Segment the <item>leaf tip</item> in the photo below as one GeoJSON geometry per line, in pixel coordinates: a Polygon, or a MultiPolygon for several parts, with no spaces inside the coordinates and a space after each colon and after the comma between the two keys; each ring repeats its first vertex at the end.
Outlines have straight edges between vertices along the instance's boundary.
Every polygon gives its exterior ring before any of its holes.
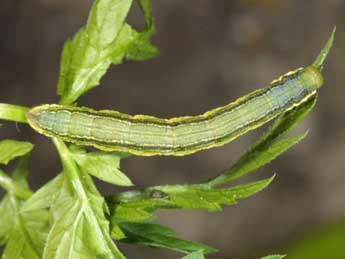
{"type": "Polygon", "coordinates": [[[319,54],[315,60],[312,65],[321,71],[323,68],[323,66],[324,62],[328,55],[333,45],[336,31],[336,26],[334,26],[333,30],[324,47],[319,54]]]}

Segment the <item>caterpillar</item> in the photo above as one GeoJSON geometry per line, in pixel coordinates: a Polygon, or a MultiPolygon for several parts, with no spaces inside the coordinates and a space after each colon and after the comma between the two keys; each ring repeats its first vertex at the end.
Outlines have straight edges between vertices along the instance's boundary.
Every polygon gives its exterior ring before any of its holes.
{"type": "Polygon", "coordinates": [[[267,86],[246,95],[224,106],[219,107],[197,116],[189,116],[166,119],[143,115],[128,115],[116,111],[104,110],[98,111],[84,107],[78,107],[49,104],[33,107],[27,114],[27,121],[33,129],[42,134],[51,137],[58,137],[65,141],[83,145],[90,145],[101,150],[110,151],[119,151],[144,156],[161,155],[182,156],[206,149],[223,145],[233,140],[243,134],[259,127],[282,114],[300,105],[316,94],[318,89],[322,86],[324,81],[321,72],[324,61],[332,45],[334,30],[326,45],[312,65],[289,72],[273,81],[267,86]]]}
{"type": "Polygon", "coordinates": [[[268,86],[251,93],[225,106],[217,108],[200,115],[167,119],[163,119],[144,115],[137,115],[133,116],[110,110],[97,111],[84,107],[73,107],[51,104],[36,106],[27,113],[27,119],[32,128],[44,135],[52,137],[58,137],[69,142],[85,145],[90,145],[102,150],[127,152],[137,155],[147,156],[154,155],[173,155],[180,156],[190,154],[205,149],[223,145],[227,143],[250,130],[257,128],[281,114],[303,103],[316,93],[317,89],[323,85],[323,78],[320,72],[313,66],[309,66],[288,73],[273,82],[268,86]]]}

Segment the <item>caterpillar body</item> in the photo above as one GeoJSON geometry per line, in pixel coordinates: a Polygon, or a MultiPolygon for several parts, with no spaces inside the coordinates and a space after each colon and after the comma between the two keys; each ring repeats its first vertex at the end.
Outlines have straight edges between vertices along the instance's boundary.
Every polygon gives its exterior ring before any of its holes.
{"type": "Polygon", "coordinates": [[[34,107],[27,114],[27,119],[32,128],[42,134],[52,137],[57,137],[69,142],[84,145],[90,145],[105,151],[120,151],[142,156],[163,155],[181,156],[193,153],[201,150],[223,145],[249,131],[259,127],[287,111],[301,104],[316,94],[317,90],[323,85],[323,78],[318,67],[313,65],[292,71],[275,80],[265,87],[248,94],[227,105],[209,111],[200,115],[165,119],[144,115],[129,115],[114,111],[105,110],[99,111],[83,107],[77,107],[49,104],[34,107]]]}

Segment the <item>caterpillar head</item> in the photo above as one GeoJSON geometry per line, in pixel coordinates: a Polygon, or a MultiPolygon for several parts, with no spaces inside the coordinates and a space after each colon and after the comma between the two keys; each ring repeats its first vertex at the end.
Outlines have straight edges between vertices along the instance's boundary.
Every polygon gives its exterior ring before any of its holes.
{"type": "Polygon", "coordinates": [[[323,85],[324,81],[323,77],[319,69],[313,66],[307,66],[303,71],[300,76],[300,78],[303,82],[304,85],[311,88],[311,90],[316,90],[320,88],[323,85]]]}

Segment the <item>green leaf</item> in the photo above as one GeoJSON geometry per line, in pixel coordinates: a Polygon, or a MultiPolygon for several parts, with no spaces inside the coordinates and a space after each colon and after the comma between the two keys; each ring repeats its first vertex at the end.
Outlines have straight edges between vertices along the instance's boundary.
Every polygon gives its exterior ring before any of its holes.
{"type": "Polygon", "coordinates": [[[281,259],[285,257],[285,255],[269,255],[271,256],[267,256],[260,259],[281,259]]]}
{"type": "Polygon", "coordinates": [[[26,213],[32,211],[44,209],[48,209],[50,208],[52,204],[54,204],[61,189],[63,185],[63,179],[62,175],[59,175],[53,179],[43,186],[38,190],[27,200],[26,200],[21,209],[21,213],[26,213]]]}
{"type": "Polygon", "coordinates": [[[127,51],[126,58],[133,60],[138,60],[138,61],[150,59],[155,57],[159,54],[159,50],[149,42],[150,35],[142,35],[139,39],[132,44],[130,49],[127,51]]]}
{"type": "Polygon", "coordinates": [[[32,243],[32,245],[41,257],[42,256],[45,244],[50,228],[51,213],[47,210],[42,209],[40,210],[36,210],[28,212],[22,212],[20,209],[19,212],[22,218],[23,226],[25,226],[26,231],[28,236],[32,243]]]}
{"type": "Polygon", "coordinates": [[[271,178],[247,184],[244,184],[225,189],[214,189],[206,188],[202,185],[191,185],[159,186],[148,188],[143,190],[137,195],[132,191],[108,198],[107,200],[110,207],[115,208],[112,212],[112,216],[119,220],[130,221],[135,222],[144,221],[152,218],[152,212],[158,209],[175,209],[179,208],[188,209],[203,209],[211,211],[220,211],[222,205],[231,205],[236,204],[237,200],[248,197],[260,191],[271,183],[274,177],[271,178]],[[154,193],[162,193],[160,197],[151,195],[154,193]]]}
{"type": "Polygon", "coordinates": [[[140,61],[154,58],[155,57],[159,54],[159,51],[157,47],[153,46],[150,42],[150,34],[141,34],[136,41],[134,41],[130,48],[128,50],[126,54],[126,58],[128,59],[140,61]]]}
{"type": "Polygon", "coordinates": [[[106,219],[105,215],[106,207],[103,197],[99,194],[92,181],[89,175],[80,170],[74,160],[73,156],[63,142],[57,139],[53,139],[63,163],[63,184],[51,208],[53,212],[53,223],[46,242],[43,257],[45,259],[60,259],[89,258],[126,259],[111,240],[109,223],[106,219]]]}
{"type": "Polygon", "coordinates": [[[155,32],[155,27],[153,21],[152,13],[151,8],[151,4],[150,0],[139,0],[139,4],[145,16],[146,20],[146,26],[145,30],[138,35],[138,39],[135,41],[133,43],[128,50],[126,56],[128,59],[137,60],[146,60],[155,57],[159,54],[159,50],[154,46],[150,42],[150,38],[155,32]]]}
{"type": "Polygon", "coordinates": [[[317,57],[313,64],[313,66],[319,69],[319,70],[323,70],[322,69],[324,62],[328,55],[333,45],[335,33],[336,32],[336,28],[335,26],[326,44],[317,57]]]}
{"type": "Polygon", "coordinates": [[[29,156],[27,155],[20,159],[12,175],[12,178],[5,173],[0,169],[0,186],[13,196],[20,199],[28,199],[32,194],[31,190],[30,190],[27,182],[28,168],[29,165],[28,160],[29,156]]]}
{"type": "Polygon", "coordinates": [[[204,259],[204,255],[203,255],[202,251],[199,251],[192,253],[182,258],[183,259],[204,259]]]}
{"type": "Polygon", "coordinates": [[[189,241],[181,239],[175,236],[175,232],[171,229],[160,225],[147,223],[126,223],[124,222],[120,224],[121,229],[125,232],[126,238],[120,241],[132,244],[148,246],[152,247],[163,248],[173,250],[184,253],[188,253],[198,251],[202,251],[206,254],[216,252],[216,250],[210,247],[203,244],[189,241]]]}
{"type": "Polygon", "coordinates": [[[121,221],[136,222],[142,222],[147,221],[152,219],[153,217],[152,213],[145,210],[148,206],[149,208],[153,205],[151,204],[147,205],[142,203],[137,205],[136,207],[133,203],[128,206],[128,204],[123,204],[115,207],[115,209],[112,214],[113,216],[114,214],[114,219],[121,221]],[[144,208],[139,208],[142,207],[144,208]]]}
{"type": "Polygon", "coordinates": [[[316,95],[305,103],[286,113],[276,120],[274,124],[268,129],[258,141],[254,143],[246,153],[232,166],[217,177],[204,183],[206,186],[211,187],[222,185],[243,176],[268,163],[295,145],[305,137],[307,133],[288,138],[281,140],[280,139],[289,132],[304,119],[313,108],[317,100],[316,95]]]}
{"type": "Polygon", "coordinates": [[[62,54],[59,80],[58,87],[58,93],[61,97],[60,103],[65,104],[73,104],[80,96],[98,85],[102,77],[106,72],[111,63],[120,64],[124,58],[141,60],[151,58],[158,53],[157,49],[150,44],[149,39],[154,32],[152,17],[148,1],[143,1],[143,10],[146,17],[146,27],[144,31],[140,33],[136,32],[131,26],[125,23],[125,19],[132,1],[133,0],[97,0],[93,5],[87,25],[79,30],[72,40],[68,40],[65,44],[62,54]]]}
{"type": "Polygon", "coordinates": [[[28,173],[28,161],[27,156],[21,159],[18,164],[13,173],[12,178],[8,176],[2,171],[0,169],[0,184],[8,193],[4,197],[0,205],[0,213],[1,217],[0,224],[0,243],[4,244],[7,239],[8,241],[8,236],[15,224],[15,220],[17,212],[16,210],[17,198],[24,199],[28,198],[31,195],[26,178],[28,173]]]}
{"type": "MultiPolygon", "coordinates": [[[[16,197],[17,191],[10,191],[5,196],[1,203],[0,210],[1,219],[0,224],[0,240],[2,244],[5,244],[5,248],[3,253],[2,258],[19,259],[37,259],[41,258],[44,244],[49,227],[49,216],[47,211],[38,211],[27,213],[21,213],[20,209],[24,201],[16,197]]],[[[28,169],[27,167],[28,163],[26,158],[22,158],[13,174],[12,185],[16,185],[23,188],[27,188],[26,178],[28,169]]]]}
{"type": "Polygon", "coordinates": [[[44,247],[51,225],[51,221],[52,213],[49,208],[54,204],[61,189],[63,184],[63,179],[62,175],[59,175],[43,186],[37,191],[27,200],[23,203],[20,209],[20,213],[25,221],[26,227],[31,238],[42,255],[43,253],[44,247]]]}
{"type": "Polygon", "coordinates": [[[68,40],[65,44],[62,54],[59,80],[58,87],[58,93],[61,97],[60,103],[65,104],[71,104],[75,102],[77,98],[99,84],[99,81],[110,65],[112,59],[116,56],[117,48],[117,38],[123,26],[126,17],[133,0],[97,0],[93,4],[86,27],[81,28],[72,40],[68,40]]]}
{"type": "MultiPolygon", "coordinates": [[[[51,207],[54,213],[53,224],[48,236],[44,252],[43,258],[49,259],[56,258],[66,259],[79,258],[97,258],[122,259],[124,258],[113,243],[109,234],[109,224],[106,220],[104,214],[102,197],[98,194],[93,193],[92,189],[87,190],[85,200],[77,196],[75,192],[71,192],[68,181],[64,178],[63,185],[57,198],[51,207]]],[[[84,180],[88,182],[84,187],[93,183],[86,174],[84,180]]]]}
{"type": "Polygon", "coordinates": [[[156,30],[153,21],[152,13],[151,8],[151,4],[149,0],[139,0],[139,5],[145,16],[146,20],[146,25],[144,31],[140,32],[136,31],[126,24],[123,29],[123,32],[119,35],[117,44],[124,46],[118,49],[122,49],[122,55],[118,55],[114,56],[113,61],[114,64],[120,64],[126,56],[127,60],[128,59],[140,61],[150,59],[157,56],[159,54],[159,50],[154,46],[150,42],[150,37],[154,34],[156,30]]]}
{"type": "Polygon", "coordinates": [[[125,234],[119,226],[118,224],[113,222],[112,226],[111,227],[111,237],[115,240],[120,240],[126,238],[126,235],[125,234]]]}
{"type": "Polygon", "coordinates": [[[125,186],[132,186],[133,184],[129,178],[122,172],[120,170],[120,157],[113,153],[107,152],[96,152],[82,153],[72,153],[73,157],[83,171],[96,177],[102,180],[116,185],[125,186]]]}
{"type": "Polygon", "coordinates": [[[126,54],[131,45],[139,38],[140,34],[136,31],[129,25],[128,24],[124,24],[118,36],[114,45],[116,45],[116,49],[115,49],[111,58],[111,62],[116,65],[121,64],[126,56],[126,54]]]}
{"type": "Polygon", "coordinates": [[[0,171],[0,186],[6,190],[7,192],[12,194],[16,197],[18,198],[25,199],[29,198],[32,194],[32,192],[28,189],[25,187],[24,187],[19,183],[15,181],[8,176],[1,170],[0,171]]]}
{"type": "MultiPolygon", "coordinates": [[[[41,258],[39,250],[35,246],[33,241],[29,235],[28,231],[25,227],[22,222],[29,224],[19,213],[20,202],[10,195],[7,195],[5,198],[9,200],[5,201],[9,203],[9,211],[7,212],[11,219],[10,221],[6,220],[10,227],[7,228],[6,239],[6,243],[5,248],[3,252],[2,258],[7,259],[37,259],[41,258]]],[[[4,216],[2,214],[2,221],[4,216]]]]}
{"type": "Polygon", "coordinates": [[[168,195],[163,192],[152,187],[147,189],[130,191],[107,197],[107,203],[110,208],[112,220],[114,222],[145,222],[153,219],[154,217],[153,212],[158,209],[163,208],[168,209],[177,208],[175,202],[170,201],[168,195]]]}
{"type": "Polygon", "coordinates": [[[123,25],[130,7],[132,3],[132,0],[96,0],[92,7],[86,27],[86,32],[89,38],[90,44],[98,50],[102,50],[106,48],[114,42],[117,36],[123,25]]]}
{"type": "Polygon", "coordinates": [[[231,188],[223,189],[207,189],[202,187],[184,186],[166,186],[158,188],[169,196],[169,200],[173,202],[178,208],[193,209],[205,209],[211,211],[217,211],[221,210],[221,205],[231,205],[236,204],[237,200],[248,197],[260,191],[266,187],[271,183],[275,176],[271,177],[271,178],[247,184],[239,185],[231,188]]]}
{"type": "Polygon", "coordinates": [[[14,158],[22,156],[30,152],[33,148],[33,144],[26,142],[11,140],[4,140],[0,141],[0,163],[4,164],[8,164],[8,162],[14,159],[14,158]]]}
{"type": "Polygon", "coordinates": [[[139,4],[139,5],[145,16],[146,20],[146,30],[150,31],[154,31],[155,29],[153,21],[153,19],[151,7],[151,0],[138,0],[139,4]]]}
{"type": "Polygon", "coordinates": [[[28,190],[29,190],[29,186],[27,180],[27,178],[29,174],[29,162],[30,154],[28,154],[20,158],[17,165],[12,174],[12,177],[14,181],[15,181],[22,186],[21,187],[25,188],[28,190]]]}
{"type": "Polygon", "coordinates": [[[1,245],[5,244],[8,239],[8,236],[13,225],[14,213],[9,195],[5,195],[2,200],[0,204],[0,213],[1,217],[0,224],[0,243],[1,245]]]}

